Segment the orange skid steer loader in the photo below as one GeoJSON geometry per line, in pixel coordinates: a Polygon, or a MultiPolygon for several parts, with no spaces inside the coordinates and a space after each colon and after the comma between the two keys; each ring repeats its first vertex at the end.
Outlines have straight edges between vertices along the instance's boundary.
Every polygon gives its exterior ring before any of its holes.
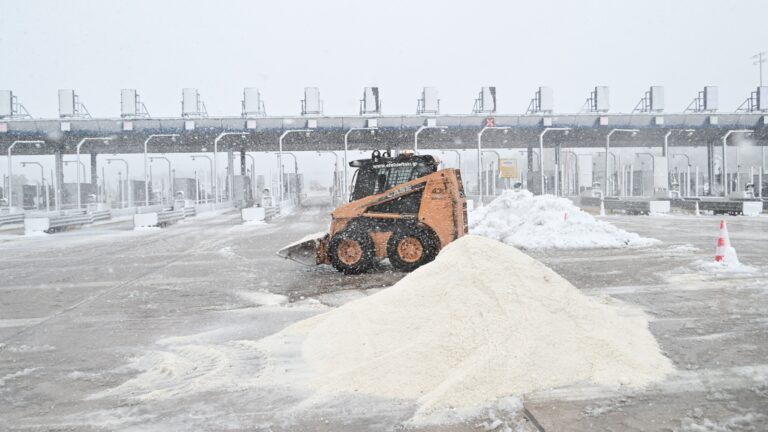
{"type": "Polygon", "coordinates": [[[437,170],[439,162],[433,156],[404,153],[394,157],[388,152],[373,151],[371,158],[350,162],[350,166],[356,168],[350,202],[337,208],[331,214],[332,220],[328,234],[303,239],[278,251],[278,255],[305,264],[330,264],[339,271],[348,274],[362,273],[372,267],[377,261],[387,258],[395,269],[407,272],[431,261],[445,245],[467,233],[466,200],[459,169],[437,170]]]}

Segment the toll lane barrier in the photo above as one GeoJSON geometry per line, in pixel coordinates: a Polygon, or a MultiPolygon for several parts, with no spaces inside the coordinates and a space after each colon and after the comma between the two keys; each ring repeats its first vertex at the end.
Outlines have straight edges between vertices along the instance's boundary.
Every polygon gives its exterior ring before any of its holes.
{"type": "Polygon", "coordinates": [[[179,221],[185,218],[185,212],[182,208],[178,210],[167,210],[160,212],[143,213],[134,215],[134,228],[163,227],[179,221]]]}
{"type": "Polygon", "coordinates": [[[260,221],[266,221],[266,209],[263,207],[251,207],[247,208],[241,208],[241,217],[243,222],[260,221]]]}
{"type": "Polygon", "coordinates": [[[28,217],[24,219],[25,235],[32,235],[40,233],[51,233],[91,224],[96,221],[111,219],[111,214],[110,210],[101,210],[90,213],[76,212],[68,214],[56,215],[45,217],[28,217]]]}

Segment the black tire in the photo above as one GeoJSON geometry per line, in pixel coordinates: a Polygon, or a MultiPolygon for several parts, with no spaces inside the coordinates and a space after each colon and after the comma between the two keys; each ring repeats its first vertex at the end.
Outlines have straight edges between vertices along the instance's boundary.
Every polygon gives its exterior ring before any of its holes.
{"type": "Polygon", "coordinates": [[[421,266],[434,260],[440,249],[440,242],[436,234],[429,228],[412,225],[404,225],[396,228],[393,232],[388,241],[387,248],[387,254],[391,264],[396,270],[404,272],[410,272],[421,266]],[[407,242],[411,242],[409,247],[407,242]],[[406,255],[410,252],[411,256],[406,255]]]}
{"type": "Polygon", "coordinates": [[[347,229],[331,237],[328,247],[328,257],[335,269],[346,274],[357,274],[362,273],[370,269],[374,262],[375,248],[372,240],[367,232],[347,229]],[[355,261],[350,261],[350,249],[355,249],[355,244],[360,250],[351,252],[359,252],[359,258],[355,261]]]}

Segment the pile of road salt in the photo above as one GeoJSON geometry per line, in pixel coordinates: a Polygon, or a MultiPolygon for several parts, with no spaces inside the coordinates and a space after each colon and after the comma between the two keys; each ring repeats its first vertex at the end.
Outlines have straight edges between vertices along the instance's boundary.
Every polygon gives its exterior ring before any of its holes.
{"type": "Polygon", "coordinates": [[[527,191],[503,191],[505,192],[489,204],[469,213],[469,227],[471,233],[491,238],[523,249],[567,249],[641,247],[656,244],[657,240],[642,237],[635,233],[625,231],[607,222],[597,220],[591,215],[578,208],[568,199],[555,197],[551,195],[535,196],[527,191]]]}
{"type": "Polygon", "coordinates": [[[312,371],[307,377],[308,383],[321,394],[353,394],[411,400],[419,405],[419,413],[464,407],[486,406],[511,395],[522,396],[536,391],[580,384],[641,387],[662,379],[674,369],[670,360],[662,355],[643,314],[608,298],[588,297],[546,266],[514,248],[484,237],[468,235],[448,245],[433,262],[418,269],[390,288],[297,323],[270,338],[279,345],[292,342],[300,343],[303,360],[312,371]]]}

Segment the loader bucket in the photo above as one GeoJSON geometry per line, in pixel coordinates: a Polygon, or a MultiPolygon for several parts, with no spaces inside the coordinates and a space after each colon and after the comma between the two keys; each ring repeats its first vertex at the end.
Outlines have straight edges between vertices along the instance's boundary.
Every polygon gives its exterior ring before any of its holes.
{"type": "Polygon", "coordinates": [[[277,255],[308,266],[318,264],[318,250],[325,237],[326,237],[328,233],[322,232],[306,236],[300,240],[299,240],[284,247],[277,252],[277,255]]]}

